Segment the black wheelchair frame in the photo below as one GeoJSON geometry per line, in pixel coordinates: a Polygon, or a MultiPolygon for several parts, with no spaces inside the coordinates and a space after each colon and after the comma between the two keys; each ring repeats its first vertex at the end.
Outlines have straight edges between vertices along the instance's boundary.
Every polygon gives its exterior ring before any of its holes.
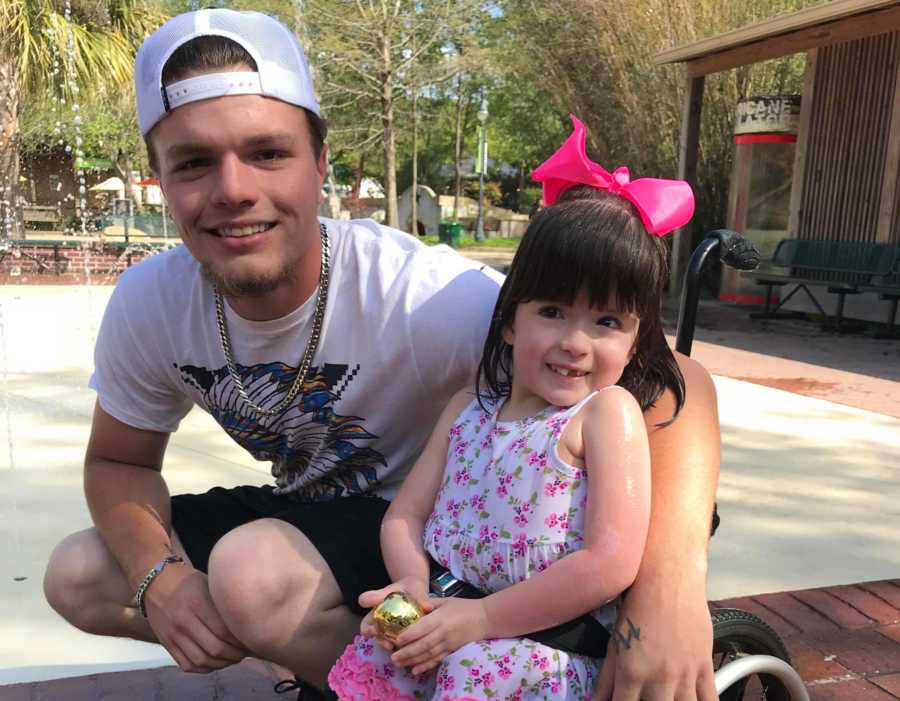
{"type": "MultiPolygon", "coordinates": [[[[739,609],[724,608],[711,610],[713,633],[713,660],[717,693],[721,701],[809,701],[808,694],[800,676],[790,665],[790,656],[782,641],[774,630],[759,617],[739,609]]],[[[676,351],[690,356],[695,328],[700,289],[700,275],[704,263],[710,255],[718,255],[722,263],[738,270],[754,270],[759,262],[759,254],[754,245],[732,230],[720,229],[708,234],[693,253],[684,276],[676,334],[676,351]]]]}

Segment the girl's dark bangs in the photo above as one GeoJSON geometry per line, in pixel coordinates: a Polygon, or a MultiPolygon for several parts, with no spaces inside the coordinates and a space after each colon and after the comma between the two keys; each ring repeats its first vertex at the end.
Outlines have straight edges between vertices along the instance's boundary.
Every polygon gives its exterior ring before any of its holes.
{"type": "Polygon", "coordinates": [[[572,304],[582,289],[588,289],[592,300],[606,296],[609,291],[604,289],[609,277],[594,274],[593,267],[585,259],[586,238],[572,235],[567,231],[541,231],[536,233],[531,254],[528,258],[528,264],[516,281],[517,285],[511,293],[516,304],[536,299],[556,301],[565,304],[572,304]]]}
{"type": "Polygon", "coordinates": [[[590,281],[585,285],[591,295],[591,304],[601,304],[606,300],[615,301],[617,309],[631,312],[641,317],[657,314],[665,273],[660,264],[661,258],[656,249],[656,244],[643,229],[637,231],[633,230],[623,230],[616,238],[607,239],[601,270],[605,271],[605,280],[603,286],[597,290],[598,296],[594,298],[594,286],[590,281]],[[612,291],[605,289],[610,286],[608,280],[619,281],[612,291]]]}
{"type": "MultiPolygon", "coordinates": [[[[516,304],[538,299],[552,300],[564,304],[571,304],[582,290],[586,290],[591,306],[602,307],[613,301],[617,309],[643,315],[648,311],[657,311],[654,306],[660,292],[654,283],[660,279],[658,254],[652,250],[652,243],[638,238],[650,236],[643,231],[613,220],[608,216],[566,216],[569,212],[559,212],[552,226],[537,226],[525,248],[510,293],[510,301],[516,304]]],[[[583,214],[586,202],[581,201],[580,205],[573,214],[583,214]]],[[[562,210],[566,205],[554,205],[562,210]]]]}

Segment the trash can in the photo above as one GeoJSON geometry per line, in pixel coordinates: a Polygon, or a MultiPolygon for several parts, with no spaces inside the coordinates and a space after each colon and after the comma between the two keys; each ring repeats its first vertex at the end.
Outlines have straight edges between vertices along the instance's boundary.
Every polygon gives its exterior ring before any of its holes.
{"type": "Polygon", "coordinates": [[[461,226],[459,222],[440,221],[439,226],[439,242],[458,249],[461,235],[461,226]]]}

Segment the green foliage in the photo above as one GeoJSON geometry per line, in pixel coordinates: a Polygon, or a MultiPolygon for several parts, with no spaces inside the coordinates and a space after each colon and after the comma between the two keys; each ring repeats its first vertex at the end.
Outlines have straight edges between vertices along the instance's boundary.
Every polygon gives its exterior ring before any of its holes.
{"type": "Polygon", "coordinates": [[[120,163],[129,158],[134,168],[145,165],[145,153],[135,114],[133,92],[125,89],[121,95],[113,96],[105,95],[105,99],[97,98],[86,103],[78,112],[79,122],[77,131],[68,111],[53,100],[47,99],[30,101],[20,120],[20,146],[23,154],[53,151],[66,145],[78,145],[87,158],[106,158],[120,163]]]}
{"type": "Polygon", "coordinates": [[[542,191],[539,186],[532,185],[532,186],[524,188],[520,191],[518,201],[519,211],[529,211],[533,206],[541,204],[542,191]]]}
{"type": "MultiPolygon", "coordinates": [[[[724,0],[644,0],[632,4],[611,3],[606,0],[582,0],[576,3],[545,3],[538,0],[505,0],[502,4],[512,39],[507,46],[528,47],[509,57],[522,79],[545,88],[559,114],[576,113],[589,128],[589,149],[608,170],[626,163],[634,176],[673,177],[677,172],[684,83],[679,66],[655,64],[654,56],[661,51],[815,4],[822,0],[760,0],[748,4],[724,0]]],[[[740,98],[757,94],[778,94],[800,90],[804,59],[801,55],[707,76],[702,118],[695,229],[699,231],[723,224],[732,157],[731,138],[735,106],[740,98]]]]}
{"type": "MultiPolygon", "coordinates": [[[[499,182],[495,181],[486,181],[484,184],[484,200],[486,204],[491,205],[499,204],[502,198],[503,193],[499,182]]],[[[467,180],[465,184],[464,194],[469,197],[477,200],[479,193],[479,181],[474,180],[467,180]]]]}
{"type": "MultiPolygon", "coordinates": [[[[450,195],[455,185],[456,129],[459,124],[463,162],[475,158],[478,111],[482,95],[487,98],[489,155],[493,164],[486,185],[487,202],[528,212],[541,195],[530,179],[531,170],[554,151],[570,131],[567,113],[574,112],[588,124],[591,154],[608,169],[627,163],[633,177],[676,175],[685,84],[679,67],[654,63],[659,51],[822,2],[818,0],[758,0],[749,4],[723,0],[642,0],[631,5],[600,0],[557,3],[529,0],[424,0],[390,3],[385,0],[212,0],[72,0],[67,17],[63,0],[0,0],[0,60],[16,68],[19,144],[27,152],[76,142],[71,104],[80,103],[79,145],[85,155],[138,164],[144,153],[134,116],[131,76],[133,55],[140,41],[169,15],[209,4],[272,13],[296,31],[312,62],[318,94],[330,126],[329,146],[336,179],[348,184],[363,176],[387,179],[392,148],[398,192],[412,184],[412,100],[416,98],[418,121],[418,182],[450,195]]],[[[731,169],[733,113],[740,97],[799,91],[805,58],[799,55],[707,76],[703,107],[695,227],[698,232],[723,223],[731,169]]],[[[477,181],[463,173],[465,193],[477,197],[477,181]]]]}
{"type": "Polygon", "coordinates": [[[555,150],[568,133],[568,123],[556,102],[553,86],[535,73],[531,46],[522,44],[516,28],[525,18],[504,16],[496,20],[490,30],[494,37],[491,49],[491,61],[493,68],[493,77],[487,94],[489,107],[488,134],[491,159],[522,166],[529,171],[555,150]]]}
{"type": "Polygon", "coordinates": [[[122,85],[130,81],[134,53],[141,40],[160,23],[162,16],[142,0],[73,0],[66,10],[62,2],[51,0],[4,0],[0,5],[0,25],[5,29],[0,38],[0,58],[4,53],[17,59],[15,72],[21,96],[50,93],[65,100],[88,99],[95,88],[122,85]]]}

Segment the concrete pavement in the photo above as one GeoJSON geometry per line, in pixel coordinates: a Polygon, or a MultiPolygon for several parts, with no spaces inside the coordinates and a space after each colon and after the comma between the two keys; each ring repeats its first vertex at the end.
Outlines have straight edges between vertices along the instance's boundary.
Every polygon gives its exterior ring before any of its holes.
{"type": "MultiPolygon", "coordinates": [[[[900,439],[900,420],[890,413],[874,412],[735,379],[736,371],[722,367],[716,381],[724,443],[719,502],[724,521],[711,546],[710,598],[717,599],[897,577],[900,570],[898,542],[900,465],[896,457],[900,439]]],[[[138,668],[170,663],[160,646],[87,636],[61,621],[43,601],[40,578],[53,545],[67,533],[90,525],[81,490],[81,464],[94,398],[86,386],[91,366],[91,348],[111,287],[26,287],[0,287],[0,474],[4,487],[0,502],[0,557],[5,564],[0,579],[0,684],[89,673],[112,664],[138,668]]],[[[212,484],[266,483],[269,470],[242,453],[204,413],[193,412],[172,440],[164,469],[173,491],[202,489],[212,484]]],[[[742,356],[740,372],[747,376],[747,368],[771,362],[767,355],[742,356]]],[[[710,345],[709,352],[716,361],[725,359],[724,346],[710,345]]],[[[896,384],[885,380],[884,393],[897,392],[896,384]]]]}

